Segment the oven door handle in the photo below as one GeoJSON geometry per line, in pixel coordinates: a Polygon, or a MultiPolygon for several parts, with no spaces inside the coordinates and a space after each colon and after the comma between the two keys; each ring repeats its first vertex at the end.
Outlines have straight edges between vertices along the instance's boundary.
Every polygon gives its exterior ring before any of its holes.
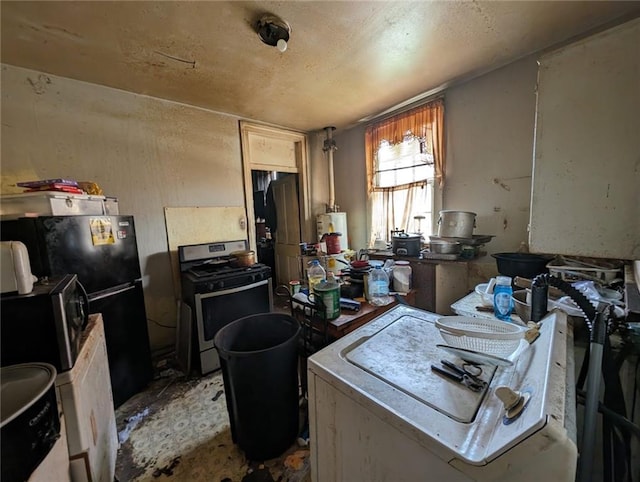
{"type": "Polygon", "coordinates": [[[257,282],[250,284],[246,285],[242,285],[234,288],[225,289],[218,291],[211,291],[210,294],[214,296],[218,296],[235,293],[255,288],[268,283],[268,279],[264,279],[257,282]]]}

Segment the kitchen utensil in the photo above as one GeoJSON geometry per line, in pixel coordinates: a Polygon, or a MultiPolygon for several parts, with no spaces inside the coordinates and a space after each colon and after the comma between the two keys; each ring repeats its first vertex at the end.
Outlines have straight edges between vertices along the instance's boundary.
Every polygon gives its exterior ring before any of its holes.
{"type": "Polygon", "coordinates": [[[331,255],[334,254],[339,254],[341,251],[340,241],[341,233],[333,232],[331,233],[324,233],[320,241],[326,243],[327,254],[331,255]]]}
{"type": "Polygon", "coordinates": [[[421,235],[417,234],[400,233],[392,236],[392,249],[394,254],[404,256],[419,256],[421,247],[421,235]]]}
{"type": "Polygon", "coordinates": [[[437,373],[463,385],[473,391],[479,392],[487,386],[486,382],[478,378],[469,371],[464,368],[459,367],[453,363],[446,360],[441,360],[442,367],[435,365],[431,365],[431,369],[437,373]]]}
{"type": "Polygon", "coordinates": [[[1,403],[2,411],[0,425],[0,432],[2,437],[1,476],[2,480],[26,480],[47,454],[60,435],[60,419],[58,414],[55,381],[57,372],[54,366],[46,363],[24,363],[1,368],[1,403]]]}
{"type": "Polygon", "coordinates": [[[493,293],[488,291],[489,283],[481,283],[476,286],[474,291],[481,297],[482,305],[488,307],[493,307],[493,293]]]}
{"type": "Polygon", "coordinates": [[[504,253],[496,253],[491,255],[496,261],[498,271],[501,275],[508,276],[513,278],[517,276],[533,279],[536,275],[548,272],[546,265],[553,257],[528,253],[511,252],[513,253],[506,252],[504,253]]]}
{"type": "Polygon", "coordinates": [[[30,293],[33,289],[33,284],[38,280],[31,272],[31,268],[28,251],[25,245],[19,241],[4,241],[0,243],[0,256],[1,280],[0,289],[1,293],[17,291],[20,295],[30,293]]]}
{"type": "Polygon", "coordinates": [[[468,362],[486,365],[486,364],[500,366],[512,366],[513,362],[505,358],[497,357],[489,354],[442,344],[437,344],[436,347],[444,350],[468,362]]]}
{"type": "MultiPolygon", "coordinates": [[[[530,290],[532,284],[532,280],[530,279],[517,276],[514,278],[513,283],[517,287],[525,289],[529,288],[530,290]]],[[[557,298],[564,296],[564,293],[559,289],[552,286],[548,286],[548,292],[549,296],[557,298]]]]}
{"type": "Polygon", "coordinates": [[[476,318],[461,316],[448,316],[437,319],[435,324],[445,342],[449,345],[490,354],[500,357],[507,357],[515,351],[524,335],[525,329],[517,325],[507,322],[491,319],[476,318]]]}
{"type": "Polygon", "coordinates": [[[456,241],[434,240],[430,240],[430,251],[439,254],[458,254],[461,250],[461,243],[456,241]]]}
{"type": "Polygon", "coordinates": [[[583,257],[577,257],[560,256],[550,261],[546,266],[551,274],[567,281],[590,280],[606,284],[610,284],[622,277],[622,272],[624,263],[620,261],[615,261],[611,262],[583,257]]]}
{"type": "Polygon", "coordinates": [[[476,213],[464,211],[446,210],[441,210],[438,222],[438,236],[445,237],[471,238],[475,224],[476,213]]]}
{"type": "Polygon", "coordinates": [[[252,250],[248,250],[244,251],[240,251],[232,252],[231,255],[233,258],[231,264],[238,267],[247,267],[251,266],[255,264],[255,252],[252,250]]]}
{"type": "MultiPolygon", "coordinates": [[[[531,320],[531,300],[527,297],[529,290],[517,290],[513,293],[514,309],[522,321],[526,323],[531,320]]],[[[553,309],[559,309],[571,316],[584,317],[584,314],[568,297],[564,296],[557,300],[549,299],[548,298],[547,311],[551,311],[553,309]]]]}

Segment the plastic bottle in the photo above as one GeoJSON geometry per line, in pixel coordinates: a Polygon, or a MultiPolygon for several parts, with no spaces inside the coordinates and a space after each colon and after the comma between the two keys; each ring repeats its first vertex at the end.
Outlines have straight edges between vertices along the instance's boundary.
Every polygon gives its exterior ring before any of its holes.
{"type": "Polygon", "coordinates": [[[511,321],[511,313],[513,309],[513,305],[511,281],[511,277],[503,276],[496,276],[496,283],[494,289],[494,313],[497,318],[504,321],[511,321]]]}
{"type": "Polygon", "coordinates": [[[392,301],[389,295],[389,279],[387,274],[380,266],[376,266],[370,273],[368,279],[368,285],[369,301],[372,305],[381,306],[387,305],[392,301]]]}
{"type": "Polygon", "coordinates": [[[314,287],[318,284],[322,282],[326,281],[326,273],[324,269],[320,264],[318,260],[313,260],[309,268],[307,273],[309,289],[309,293],[314,292],[314,287]]]}

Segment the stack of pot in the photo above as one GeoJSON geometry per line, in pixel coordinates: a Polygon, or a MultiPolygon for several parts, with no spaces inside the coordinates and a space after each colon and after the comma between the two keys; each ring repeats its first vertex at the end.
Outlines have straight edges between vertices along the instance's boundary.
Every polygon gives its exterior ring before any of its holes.
{"type": "Polygon", "coordinates": [[[460,238],[469,239],[473,237],[473,230],[475,227],[475,223],[476,213],[464,211],[446,210],[441,210],[438,222],[438,236],[446,238],[460,238]]]}
{"type": "Polygon", "coordinates": [[[465,211],[447,210],[443,210],[439,212],[438,229],[438,237],[430,237],[430,248],[431,252],[441,254],[456,254],[460,252],[462,247],[462,240],[473,238],[473,231],[475,227],[475,223],[476,213],[465,211]]]}

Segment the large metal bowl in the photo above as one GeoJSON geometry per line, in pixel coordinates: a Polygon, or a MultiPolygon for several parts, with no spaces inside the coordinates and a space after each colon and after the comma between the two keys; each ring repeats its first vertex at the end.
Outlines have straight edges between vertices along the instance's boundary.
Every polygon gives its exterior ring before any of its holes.
{"type": "MultiPolygon", "coordinates": [[[[513,301],[516,314],[520,317],[522,321],[526,323],[531,320],[531,303],[527,301],[527,297],[528,289],[515,291],[512,295],[513,301]]],[[[552,301],[548,300],[547,305],[547,310],[549,311],[555,307],[552,301]]]]}
{"type": "Polygon", "coordinates": [[[461,249],[461,243],[456,241],[432,240],[430,242],[430,250],[432,253],[443,254],[456,254],[460,253],[461,249]]]}

